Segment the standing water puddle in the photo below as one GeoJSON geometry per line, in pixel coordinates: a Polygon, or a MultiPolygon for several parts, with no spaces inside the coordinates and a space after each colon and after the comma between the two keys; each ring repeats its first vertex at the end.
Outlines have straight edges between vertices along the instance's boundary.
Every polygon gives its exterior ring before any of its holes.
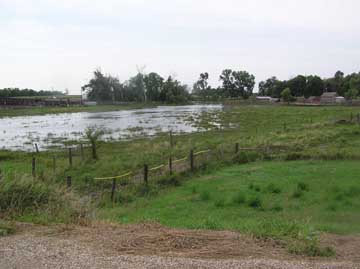
{"type": "Polygon", "coordinates": [[[0,118],[0,148],[10,150],[32,151],[34,148],[34,142],[38,144],[41,150],[45,150],[55,146],[63,146],[65,141],[71,141],[83,139],[85,128],[95,126],[104,130],[106,134],[102,139],[109,140],[130,139],[137,136],[151,136],[157,133],[172,131],[175,133],[189,133],[199,131],[199,127],[194,127],[188,119],[190,117],[196,118],[204,112],[213,112],[222,110],[222,105],[193,105],[189,106],[160,106],[155,108],[92,113],[84,112],[78,113],[52,114],[40,116],[31,116],[0,118]]]}

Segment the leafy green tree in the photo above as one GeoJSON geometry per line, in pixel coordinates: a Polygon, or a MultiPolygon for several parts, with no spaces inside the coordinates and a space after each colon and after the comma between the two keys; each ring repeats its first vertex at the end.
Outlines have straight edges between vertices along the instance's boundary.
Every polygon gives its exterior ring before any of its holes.
{"type": "Polygon", "coordinates": [[[290,88],[288,88],[284,89],[281,93],[281,96],[283,100],[289,104],[290,102],[294,100],[294,97],[292,96],[290,88]]]}
{"type": "Polygon", "coordinates": [[[222,88],[223,94],[222,92],[223,97],[232,97],[232,94],[233,96],[235,86],[234,85],[234,79],[232,75],[233,71],[230,69],[227,69],[223,70],[220,76],[220,81],[222,81],[222,88]]]}
{"type": "Polygon", "coordinates": [[[307,82],[304,94],[305,97],[307,98],[311,96],[320,96],[323,94],[325,87],[323,80],[320,77],[316,76],[308,76],[307,78],[307,82]]]}
{"type": "Polygon", "coordinates": [[[265,81],[261,81],[259,84],[259,94],[263,96],[270,96],[274,98],[280,98],[281,96],[281,92],[285,87],[285,82],[283,82],[279,80],[274,76],[265,81]]]}
{"type": "Polygon", "coordinates": [[[252,94],[255,84],[255,79],[254,75],[250,74],[246,71],[233,71],[230,69],[225,69],[220,76],[220,80],[222,81],[223,92],[225,97],[242,97],[246,99],[252,94]]]}
{"type": "Polygon", "coordinates": [[[235,87],[236,97],[240,96],[246,99],[250,97],[252,95],[255,84],[255,76],[245,71],[234,71],[232,75],[233,75],[234,79],[234,83],[235,87]]]}
{"type": "Polygon", "coordinates": [[[184,103],[189,100],[189,93],[188,93],[186,85],[182,85],[179,81],[174,79],[170,76],[169,76],[167,80],[164,82],[161,93],[160,94],[160,101],[164,102],[165,103],[184,103]]]}
{"type": "Polygon", "coordinates": [[[113,87],[115,81],[119,81],[117,79],[110,76],[106,76],[102,74],[102,72],[98,69],[94,71],[94,76],[86,86],[85,84],[82,88],[87,94],[89,100],[100,101],[106,101],[113,100],[114,98],[114,91],[113,87]]]}
{"type": "Polygon", "coordinates": [[[99,129],[96,127],[88,127],[85,131],[85,136],[89,141],[91,145],[92,151],[92,158],[95,160],[99,159],[98,158],[97,151],[97,147],[98,141],[104,133],[101,129],[99,129]]]}
{"type": "Polygon", "coordinates": [[[305,95],[304,94],[306,89],[307,81],[306,77],[301,75],[299,75],[294,78],[286,82],[287,86],[290,90],[292,96],[300,97],[305,95]]]}
{"type": "Polygon", "coordinates": [[[164,79],[158,74],[153,72],[149,74],[144,76],[144,80],[145,86],[146,91],[147,101],[159,101],[160,99],[160,93],[161,93],[164,82],[164,79]]]}
{"type": "Polygon", "coordinates": [[[354,88],[349,90],[345,93],[345,95],[346,99],[351,100],[352,100],[357,98],[359,94],[359,90],[354,88]]]}

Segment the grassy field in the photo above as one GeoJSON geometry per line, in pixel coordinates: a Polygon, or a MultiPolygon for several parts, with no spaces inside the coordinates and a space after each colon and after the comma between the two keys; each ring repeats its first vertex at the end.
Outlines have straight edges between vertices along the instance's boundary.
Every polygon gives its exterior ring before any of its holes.
{"type": "Polygon", "coordinates": [[[181,186],[160,191],[156,196],[148,195],[129,204],[105,207],[98,211],[98,218],[123,223],[155,222],[164,225],[176,228],[222,230],[232,230],[251,234],[261,238],[269,238],[280,240],[290,252],[312,256],[332,256],[334,253],[331,247],[320,248],[318,242],[320,233],[325,232],[343,234],[360,234],[360,228],[360,184],[359,179],[360,169],[358,161],[298,161],[286,162],[260,162],[244,165],[239,165],[226,168],[182,182],[181,186]]]}
{"type": "Polygon", "coordinates": [[[278,161],[274,162],[260,162],[223,168],[218,171],[196,177],[184,182],[180,187],[171,188],[154,197],[146,197],[124,206],[101,209],[99,217],[126,223],[146,221],[154,221],[171,227],[192,228],[200,228],[221,230],[228,229],[255,233],[262,232],[260,226],[268,226],[275,225],[286,230],[276,232],[285,233],[290,223],[296,223],[305,227],[310,230],[338,233],[360,233],[360,211],[360,184],[359,180],[360,168],[358,161],[293,161],[289,162],[278,161]]]}
{"type": "MultiPolygon", "coordinates": [[[[83,211],[82,198],[99,197],[91,206],[97,208],[98,218],[124,222],[156,221],[174,227],[217,229],[229,229],[253,234],[260,237],[271,237],[287,241],[286,245],[292,252],[326,256],[332,254],[331,249],[321,250],[317,246],[318,232],[323,231],[337,233],[359,233],[359,191],[358,175],[360,171],[357,164],[360,160],[360,125],[356,118],[360,109],[355,107],[298,107],[276,106],[238,106],[225,108],[223,112],[205,112],[197,118],[189,117],[187,122],[202,128],[203,132],[175,135],[174,146],[171,150],[168,134],[160,133],[154,137],[107,143],[101,142],[98,146],[99,160],[91,160],[90,148],[85,150],[85,161],[81,160],[78,150],[74,152],[73,167],[69,166],[67,150],[35,153],[0,151],[0,164],[2,183],[8,191],[4,193],[26,193],[26,198],[17,200],[23,209],[17,214],[5,214],[6,218],[44,223],[71,221],[73,215],[80,216],[87,215],[83,211]],[[178,188],[172,187],[192,175],[176,175],[159,182],[151,182],[149,187],[128,185],[119,187],[115,206],[109,202],[110,180],[101,181],[93,178],[113,176],[140,169],[146,163],[151,167],[165,163],[170,155],[177,159],[188,156],[190,149],[201,150],[212,149],[213,159],[199,178],[193,178],[178,188]],[[54,208],[54,199],[62,202],[62,190],[53,199],[51,186],[61,190],[65,184],[65,178],[70,175],[73,180],[74,209],[64,203],[54,209],[55,213],[51,217],[48,209],[42,210],[36,206],[42,203],[54,208]],[[242,152],[238,155],[234,154],[235,143],[239,143],[241,147],[258,147],[268,149],[259,153],[242,152]],[[31,184],[31,159],[34,155],[37,163],[36,179],[41,185],[31,184]],[[28,174],[26,182],[16,180],[24,174],[28,174]],[[53,156],[56,156],[56,171],[53,170],[53,156]],[[49,196],[38,195],[44,188],[49,196]],[[250,161],[256,163],[232,166],[250,161]],[[28,200],[34,207],[23,205],[28,200]],[[64,216],[62,208],[70,208],[64,216]]],[[[93,110],[102,110],[100,106],[93,110]]]]}

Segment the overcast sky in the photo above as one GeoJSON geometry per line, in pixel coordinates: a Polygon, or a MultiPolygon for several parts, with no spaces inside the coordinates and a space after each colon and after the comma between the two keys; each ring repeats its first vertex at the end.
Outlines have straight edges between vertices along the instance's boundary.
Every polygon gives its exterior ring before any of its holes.
{"type": "Polygon", "coordinates": [[[163,76],[174,75],[183,82],[190,85],[197,79],[200,72],[209,72],[212,84],[217,86],[219,73],[225,68],[248,71],[254,74],[257,82],[274,75],[281,79],[287,79],[298,74],[317,74],[323,77],[331,76],[338,70],[348,73],[360,71],[360,0],[140,0],[101,0],[96,1],[72,0],[0,0],[0,88],[10,87],[63,90],[67,87],[73,95],[80,93],[80,87],[87,82],[95,68],[100,67],[103,72],[118,76],[122,82],[137,73],[137,66],[146,66],[145,72],[155,71],[163,76]]]}

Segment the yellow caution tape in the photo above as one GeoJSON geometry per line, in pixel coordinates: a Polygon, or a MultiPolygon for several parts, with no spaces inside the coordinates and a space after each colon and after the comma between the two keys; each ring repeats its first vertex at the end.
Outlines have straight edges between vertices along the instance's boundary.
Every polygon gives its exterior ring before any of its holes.
{"type": "Polygon", "coordinates": [[[95,178],[95,180],[103,180],[116,179],[120,179],[133,174],[131,173],[133,172],[130,172],[123,175],[119,176],[108,177],[100,178],[95,178]]]}

